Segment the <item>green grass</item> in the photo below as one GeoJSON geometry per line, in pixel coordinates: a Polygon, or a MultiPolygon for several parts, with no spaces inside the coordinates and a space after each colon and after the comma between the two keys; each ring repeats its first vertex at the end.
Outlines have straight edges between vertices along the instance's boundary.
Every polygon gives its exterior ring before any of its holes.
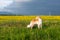
{"type": "Polygon", "coordinates": [[[27,24],[29,24],[29,21],[1,21],[0,24],[0,40],[60,40],[60,19],[59,21],[57,20],[46,20],[48,21],[43,21],[43,28],[42,29],[38,29],[37,27],[32,29],[28,28],[26,28],[27,24]]]}

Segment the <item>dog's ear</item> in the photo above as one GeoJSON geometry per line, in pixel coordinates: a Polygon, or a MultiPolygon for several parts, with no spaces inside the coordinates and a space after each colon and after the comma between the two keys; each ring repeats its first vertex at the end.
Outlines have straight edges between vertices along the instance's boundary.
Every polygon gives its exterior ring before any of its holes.
{"type": "Polygon", "coordinates": [[[41,18],[41,16],[37,16],[40,18],[41,18]]]}

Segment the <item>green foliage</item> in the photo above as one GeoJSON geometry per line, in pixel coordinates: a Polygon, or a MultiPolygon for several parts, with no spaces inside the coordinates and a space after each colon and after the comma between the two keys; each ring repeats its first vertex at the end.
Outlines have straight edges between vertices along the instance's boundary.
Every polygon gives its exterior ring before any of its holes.
{"type": "Polygon", "coordinates": [[[41,29],[36,28],[38,27],[31,29],[26,27],[27,25],[28,23],[29,25],[29,21],[1,21],[0,24],[0,40],[60,40],[60,21],[56,20],[48,20],[46,21],[47,20],[43,21],[43,28],[41,29]]]}

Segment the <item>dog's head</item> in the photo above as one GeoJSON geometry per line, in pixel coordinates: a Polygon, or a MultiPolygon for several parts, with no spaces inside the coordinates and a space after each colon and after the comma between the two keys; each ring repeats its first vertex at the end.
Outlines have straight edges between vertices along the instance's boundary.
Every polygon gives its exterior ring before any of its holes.
{"type": "Polygon", "coordinates": [[[30,25],[27,25],[27,28],[30,28],[30,25]]]}

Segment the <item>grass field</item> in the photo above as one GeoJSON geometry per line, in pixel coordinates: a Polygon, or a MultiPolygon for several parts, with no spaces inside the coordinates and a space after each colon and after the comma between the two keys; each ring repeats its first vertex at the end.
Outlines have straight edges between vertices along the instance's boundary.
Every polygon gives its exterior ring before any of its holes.
{"type": "Polygon", "coordinates": [[[38,29],[36,26],[38,25],[33,26],[36,28],[30,29],[29,27],[29,29],[25,27],[30,23],[28,22],[32,21],[30,20],[36,17],[34,16],[0,16],[0,40],[60,40],[60,16],[41,16],[41,17],[43,21],[43,28],[42,29],[38,29]]]}

